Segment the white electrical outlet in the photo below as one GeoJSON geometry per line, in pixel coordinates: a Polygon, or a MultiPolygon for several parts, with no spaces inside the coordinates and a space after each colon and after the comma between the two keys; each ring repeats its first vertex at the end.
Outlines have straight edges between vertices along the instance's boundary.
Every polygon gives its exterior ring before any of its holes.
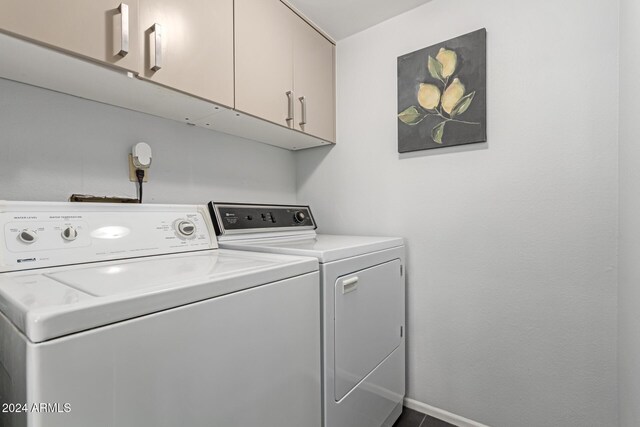
{"type": "MultiPolygon", "coordinates": [[[[138,182],[138,180],[136,174],[136,168],[133,162],[133,159],[132,154],[129,154],[129,177],[131,182],[138,182]]],[[[145,172],[144,179],[143,177],[143,182],[148,182],[149,179],[150,169],[146,169],[145,172]]]]}

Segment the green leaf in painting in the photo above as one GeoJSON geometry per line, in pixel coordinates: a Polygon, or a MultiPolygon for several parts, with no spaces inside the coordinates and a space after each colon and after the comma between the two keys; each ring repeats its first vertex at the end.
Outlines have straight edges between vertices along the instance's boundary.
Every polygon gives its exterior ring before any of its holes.
{"type": "Polygon", "coordinates": [[[428,70],[431,76],[436,79],[443,81],[443,75],[442,77],[443,68],[442,64],[431,56],[429,56],[428,59],[428,70]]]}
{"type": "Polygon", "coordinates": [[[418,110],[415,106],[411,106],[398,114],[398,118],[404,123],[408,125],[415,125],[419,123],[423,120],[425,116],[420,112],[418,110]]]}
{"type": "Polygon", "coordinates": [[[455,117],[456,116],[464,113],[468,109],[472,102],[476,92],[475,91],[461,98],[453,109],[451,113],[451,117],[455,117]]]}
{"type": "Polygon", "coordinates": [[[433,141],[439,144],[442,144],[442,139],[446,122],[441,122],[441,123],[435,126],[432,130],[432,137],[433,141]]]}

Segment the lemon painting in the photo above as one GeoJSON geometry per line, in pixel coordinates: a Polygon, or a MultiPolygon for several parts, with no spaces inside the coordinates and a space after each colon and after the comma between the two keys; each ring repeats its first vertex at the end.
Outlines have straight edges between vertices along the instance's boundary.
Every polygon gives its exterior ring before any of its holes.
{"type": "Polygon", "coordinates": [[[486,142],[486,28],[398,57],[398,152],[406,152],[481,142],[486,142]]]}

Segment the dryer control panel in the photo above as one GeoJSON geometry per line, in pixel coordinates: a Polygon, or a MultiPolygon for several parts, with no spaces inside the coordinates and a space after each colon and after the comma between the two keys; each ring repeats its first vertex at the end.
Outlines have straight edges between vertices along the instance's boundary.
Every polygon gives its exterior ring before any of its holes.
{"type": "Polygon", "coordinates": [[[316,225],[309,206],[297,205],[267,205],[232,203],[223,203],[209,202],[209,208],[217,235],[265,232],[276,232],[296,230],[316,230],[316,225]]]}

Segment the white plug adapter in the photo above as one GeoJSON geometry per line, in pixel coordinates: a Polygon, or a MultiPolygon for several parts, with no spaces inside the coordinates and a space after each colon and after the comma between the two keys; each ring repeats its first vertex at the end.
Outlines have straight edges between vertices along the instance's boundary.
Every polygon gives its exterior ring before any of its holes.
{"type": "Polygon", "coordinates": [[[142,169],[146,170],[150,167],[152,160],[152,154],[151,147],[147,143],[143,142],[139,142],[133,146],[132,151],[132,160],[134,167],[138,169],[142,169]]]}

